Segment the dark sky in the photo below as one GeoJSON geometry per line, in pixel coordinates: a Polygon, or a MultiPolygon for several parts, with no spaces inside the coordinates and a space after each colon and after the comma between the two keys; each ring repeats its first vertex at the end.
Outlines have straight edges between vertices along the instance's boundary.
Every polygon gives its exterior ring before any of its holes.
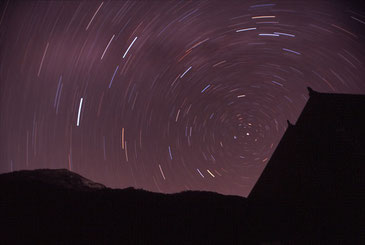
{"type": "Polygon", "coordinates": [[[121,188],[132,186],[158,192],[170,193],[185,190],[203,190],[246,196],[258,178],[287,127],[287,119],[295,123],[308,98],[307,85],[320,92],[353,93],[365,93],[365,10],[347,1],[170,1],[8,1],[1,2],[0,40],[0,172],[40,168],[66,168],[107,186],[121,188]]]}

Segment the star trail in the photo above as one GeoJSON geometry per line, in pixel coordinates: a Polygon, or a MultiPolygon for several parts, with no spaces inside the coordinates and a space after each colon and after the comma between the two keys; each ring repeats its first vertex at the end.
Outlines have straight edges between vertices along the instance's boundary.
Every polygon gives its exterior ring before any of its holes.
{"type": "Polygon", "coordinates": [[[308,86],[319,92],[365,94],[364,72],[365,50],[365,12],[363,7],[347,1],[221,1],[2,1],[0,27],[0,124],[0,172],[41,168],[66,168],[110,187],[124,188],[130,186],[158,192],[170,193],[186,190],[204,190],[236,195],[247,196],[275,149],[287,127],[287,119],[294,124],[308,99],[308,86]]]}

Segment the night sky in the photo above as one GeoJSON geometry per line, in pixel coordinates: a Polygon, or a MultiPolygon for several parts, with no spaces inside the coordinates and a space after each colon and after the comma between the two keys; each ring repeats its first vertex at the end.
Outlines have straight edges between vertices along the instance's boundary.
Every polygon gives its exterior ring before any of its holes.
{"type": "Polygon", "coordinates": [[[1,2],[0,21],[0,172],[41,168],[66,168],[110,187],[124,188],[130,186],[157,192],[171,193],[186,190],[204,190],[236,195],[247,196],[275,149],[287,127],[287,119],[295,123],[308,99],[307,85],[320,92],[365,94],[365,9],[346,1],[150,1],[8,1],[1,2]]]}

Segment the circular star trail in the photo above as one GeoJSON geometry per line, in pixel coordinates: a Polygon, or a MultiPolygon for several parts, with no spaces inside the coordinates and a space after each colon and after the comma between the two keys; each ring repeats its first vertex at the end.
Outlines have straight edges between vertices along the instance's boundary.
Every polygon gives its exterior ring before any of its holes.
{"type": "Polygon", "coordinates": [[[308,98],[307,85],[320,92],[337,93],[365,93],[364,74],[365,48],[364,44],[365,12],[363,7],[344,1],[86,1],[7,1],[1,3],[0,42],[0,142],[1,172],[40,168],[66,168],[107,186],[121,188],[132,186],[152,191],[168,193],[190,190],[205,190],[228,194],[247,196],[271,156],[287,127],[287,119],[295,123],[308,98]]]}

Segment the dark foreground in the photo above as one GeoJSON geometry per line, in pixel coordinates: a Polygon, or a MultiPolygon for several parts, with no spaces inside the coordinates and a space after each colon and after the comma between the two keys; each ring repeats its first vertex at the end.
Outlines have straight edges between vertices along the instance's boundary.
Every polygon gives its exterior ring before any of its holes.
{"type": "Polygon", "coordinates": [[[81,176],[66,170],[36,170],[32,171],[23,171],[0,175],[0,197],[1,220],[1,244],[113,244],[117,243],[122,244],[361,244],[364,240],[364,233],[359,222],[363,222],[359,215],[363,210],[357,203],[310,203],[270,205],[260,205],[241,197],[233,196],[225,196],[208,192],[186,192],[169,195],[148,192],[131,188],[125,189],[110,189],[90,182],[84,183],[81,176]]]}

